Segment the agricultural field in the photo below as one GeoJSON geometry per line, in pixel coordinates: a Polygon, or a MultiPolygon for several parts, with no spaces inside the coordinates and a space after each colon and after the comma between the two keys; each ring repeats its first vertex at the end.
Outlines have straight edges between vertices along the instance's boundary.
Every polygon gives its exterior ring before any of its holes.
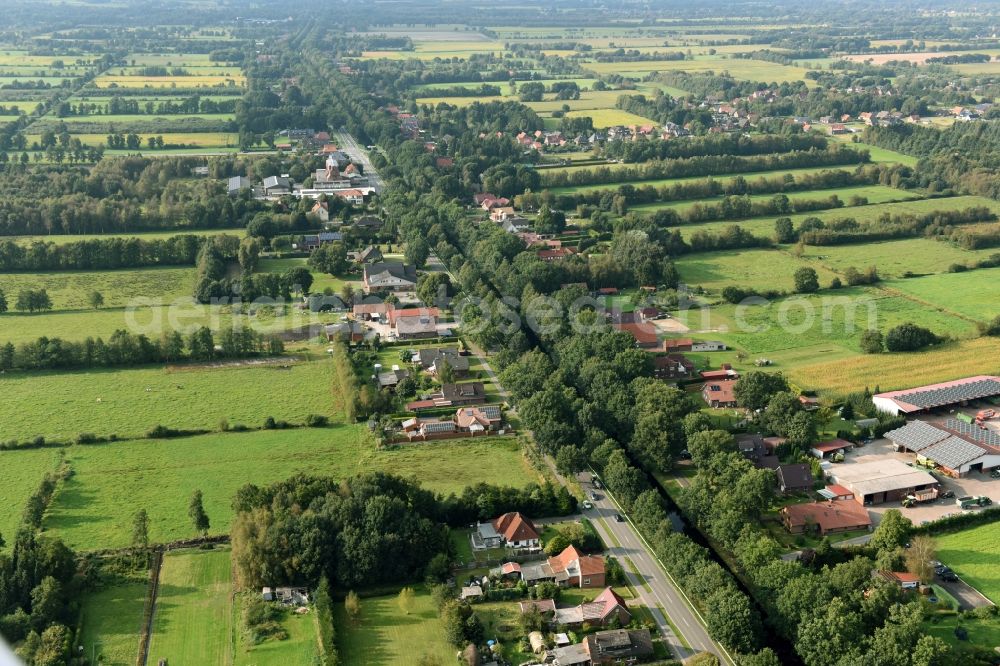
{"type": "Polygon", "coordinates": [[[803,68],[756,60],[738,59],[730,59],[718,56],[698,56],[693,60],[649,61],[631,62],[597,62],[585,64],[586,68],[601,74],[615,73],[630,76],[643,75],[652,72],[664,71],[713,72],[719,74],[727,72],[735,78],[756,81],[783,83],[782,82],[804,81],[807,70],[803,68]]]}
{"type": "Polygon", "coordinates": [[[341,603],[335,606],[335,625],[338,631],[337,639],[340,652],[340,661],[346,666],[363,666],[374,663],[386,666],[409,666],[425,655],[442,663],[452,663],[456,651],[444,640],[444,632],[429,592],[421,587],[417,587],[413,611],[408,615],[403,615],[398,608],[396,595],[366,598],[361,600],[361,613],[356,627],[350,623],[341,603]]]}
{"type": "MultiPolygon", "coordinates": [[[[108,149],[105,154],[119,154],[140,152],[148,150],[148,138],[153,137],[162,137],[166,145],[199,150],[203,152],[234,152],[238,146],[238,134],[230,132],[143,132],[138,134],[142,145],[135,149],[108,149]]],[[[71,136],[80,140],[84,146],[99,146],[106,145],[108,133],[85,133],[75,134],[71,136]]],[[[29,145],[40,142],[41,135],[27,134],[29,145]]],[[[162,150],[156,149],[152,154],[161,154],[170,150],[162,150]]]]}
{"type": "MultiPolygon", "coordinates": [[[[966,250],[942,240],[916,238],[852,245],[815,247],[807,246],[801,258],[818,261],[829,270],[840,272],[851,266],[860,269],[876,265],[882,277],[901,277],[909,271],[919,275],[931,273],[945,273],[952,264],[970,264],[996,253],[996,249],[966,250]]],[[[971,283],[978,279],[974,271],[966,279],[971,283]]],[[[979,274],[983,277],[988,274],[979,274]]]]}
{"type": "Polygon", "coordinates": [[[91,662],[114,666],[132,666],[136,663],[143,613],[149,585],[142,582],[119,582],[87,593],[82,600],[81,619],[82,631],[79,642],[83,646],[85,655],[91,662]]]}
{"type": "MultiPolygon", "coordinates": [[[[300,615],[296,614],[289,609],[285,609],[284,617],[280,621],[283,629],[289,634],[285,640],[269,640],[256,645],[250,645],[245,634],[239,627],[240,619],[238,615],[234,629],[237,635],[235,639],[236,647],[233,662],[236,666],[284,666],[288,664],[313,664],[318,650],[317,625],[318,620],[313,612],[300,615]]],[[[245,601],[251,593],[255,596],[256,590],[242,597],[245,601]]],[[[235,610],[239,613],[239,604],[235,610]]]]}
{"type": "Polygon", "coordinates": [[[892,281],[886,284],[886,288],[900,291],[910,298],[937,308],[980,321],[987,321],[1000,314],[1000,301],[991,285],[1000,284],[1000,267],[966,272],[946,274],[892,281]]]}
{"type": "MultiPolygon", "coordinates": [[[[778,249],[747,249],[693,254],[680,257],[675,263],[682,282],[692,286],[696,285],[711,290],[719,290],[726,286],[732,285],[760,290],[779,289],[791,291],[794,285],[793,274],[799,268],[811,264],[795,257],[789,253],[778,249]]],[[[828,284],[836,274],[821,266],[813,266],[817,271],[821,284],[828,284]]]]}
{"type": "Polygon", "coordinates": [[[65,271],[41,273],[14,273],[0,274],[0,290],[9,295],[13,309],[17,295],[23,289],[45,289],[51,298],[54,310],[68,310],[90,308],[88,300],[89,294],[96,290],[104,296],[104,307],[113,308],[124,307],[139,297],[144,303],[155,302],[168,304],[178,299],[189,299],[193,288],[196,272],[194,268],[154,268],[131,270],[92,271],[65,271]]]}
{"type": "MultiPolygon", "coordinates": [[[[376,470],[417,477],[426,488],[441,493],[459,492],[467,486],[481,481],[520,488],[540,478],[523,457],[518,440],[510,438],[455,439],[377,451],[364,425],[339,425],[326,428],[224,433],[165,440],[143,440],[71,447],[66,455],[74,475],[63,483],[46,517],[45,529],[74,548],[84,550],[128,546],[132,515],[144,507],[150,515],[150,541],[165,542],[195,536],[186,510],[193,491],[203,490],[205,509],[211,521],[210,534],[226,534],[232,517],[231,500],[237,489],[247,483],[265,484],[301,472],[340,478],[376,470]]],[[[42,470],[52,461],[51,449],[0,452],[6,467],[42,470]]],[[[34,484],[22,492],[34,491],[34,484]]]]}
{"type": "MultiPolygon", "coordinates": [[[[137,238],[148,241],[165,239],[180,235],[193,235],[201,237],[220,235],[233,235],[243,237],[246,233],[245,228],[227,229],[204,229],[190,230],[182,228],[166,231],[122,233],[79,235],[69,234],[37,235],[33,236],[15,236],[3,237],[2,241],[10,240],[22,245],[28,245],[34,242],[45,242],[60,245],[87,240],[117,238],[137,238]]],[[[0,282],[3,278],[4,274],[0,273],[0,282]]]]}
{"type": "Polygon", "coordinates": [[[326,361],[295,362],[285,357],[259,363],[235,362],[218,366],[188,365],[126,369],[96,369],[84,371],[8,373],[0,378],[0,387],[12,412],[0,427],[0,440],[26,440],[39,436],[62,441],[73,440],[79,433],[92,433],[102,436],[116,435],[121,438],[140,437],[157,425],[180,429],[217,429],[222,420],[257,427],[269,416],[300,424],[311,414],[339,416],[339,406],[332,392],[332,365],[326,361]],[[54,411],[60,415],[58,419],[51,418],[54,411]]]}
{"type": "Polygon", "coordinates": [[[996,603],[1000,601],[1000,580],[997,576],[995,563],[1000,553],[1000,525],[993,523],[941,536],[935,538],[937,549],[937,558],[948,565],[965,581],[996,603]]]}
{"type": "Polygon", "coordinates": [[[209,552],[199,551],[170,551],[164,555],[149,647],[149,661],[180,664],[189,663],[231,664],[231,637],[234,620],[230,554],[227,548],[209,552]]]}

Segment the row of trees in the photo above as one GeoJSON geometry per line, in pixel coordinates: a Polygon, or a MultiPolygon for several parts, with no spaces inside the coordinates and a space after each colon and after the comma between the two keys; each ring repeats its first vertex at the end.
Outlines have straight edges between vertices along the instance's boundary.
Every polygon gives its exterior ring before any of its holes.
{"type": "Polygon", "coordinates": [[[193,265],[204,239],[194,235],[178,235],[162,239],[121,238],[89,239],[60,244],[46,241],[35,241],[27,245],[11,240],[0,240],[0,272],[32,272],[62,270],[110,270],[151,266],[193,265]]]}

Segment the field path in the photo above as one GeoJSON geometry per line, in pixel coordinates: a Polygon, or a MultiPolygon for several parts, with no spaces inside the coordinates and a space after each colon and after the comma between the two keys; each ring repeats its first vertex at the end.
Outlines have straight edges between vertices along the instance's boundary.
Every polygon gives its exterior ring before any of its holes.
{"type": "Polygon", "coordinates": [[[137,666],[146,666],[152,630],[152,624],[155,613],[156,603],[159,587],[159,580],[163,558],[163,551],[158,550],[154,552],[150,580],[150,586],[143,618],[140,636],[139,652],[137,658],[137,666]]]}

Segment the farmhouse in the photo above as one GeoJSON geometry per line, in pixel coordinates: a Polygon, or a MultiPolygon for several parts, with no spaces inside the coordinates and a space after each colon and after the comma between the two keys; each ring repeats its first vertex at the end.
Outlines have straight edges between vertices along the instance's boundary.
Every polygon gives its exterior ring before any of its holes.
{"type": "Polygon", "coordinates": [[[871,520],[865,507],[849,500],[833,500],[783,506],[780,512],[782,521],[787,531],[793,534],[803,533],[810,529],[815,529],[820,536],[841,532],[870,528],[871,520]]]}
{"type": "Polygon", "coordinates": [[[872,577],[878,577],[888,581],[898,586],[903,589],[917,589],[920,584],[920,579],[917,575],[907,572],[879,571],[874,571],[872,577]]]}
{"type": "Polygon", "coordinates": [[[371,320],[378,320],[387,315],[393,305],[383,302],[377,302],[373,303],[362,303],[354,305],[352,311],[355,318],[361,319],[366,321],[371,320]]]}
{"type": "Polygon", "coordinates": [[[767,451],[762,436],[758,434],[740,434],[735,437],[736,445],[741,454],[752,462],[757,462],[766,455],[767,451]]]}
{"type": "Polygon", "coordinates": [[[1000,467],[1000,435],[976,425],[955,419],[948,419],[936,426],[920,420],[915,420],[900,428],[887,432],[884,436],[891,441],[896,449],[917,453],[917,461],[934,463],[950,476],[961,477],[973,471],[979,472],[1000,467]]]}
{"type": "Polygon", "coordinates": [[[443,384],[440,391],[423,400],[413,402],[406,405],[407,411],[416,411],[441,407],[465,405],[482,404],[486,402],[485,388],[482,382],[459,383],[443,384]]]}
{"type": "Polygon", "coordinates": [[[634,323],[619,324],[614,327],[618,330],[630,334],[634,339],[638,348],[652,350],[659,347],[659,340],[655,331],[649,325],[634,323]]]}
{"type": "Polygon", "coordinates": [[[416,269],[412,266],[397,262],[377,262],[363,267],[363,288],[365,292],[393,290],[400,291],[410,291],[415,289],[417,280],[416,269]]]}
{"type": "Polygon", "coordinates": [[[605,565],[603,557],[583,555],[573,546],[569,546],[558,555],[538,562],[519,565],[519,574],[522,580],[529,584],[536,584],[542,582],[553,582],[564,587],[593,588],[605,586],[605,565]]]}
{"type": "Polygon", "coordinates": [[[540,546],[540,534],[530,520],[518,512],[508,512],[491,521],[479,524],[476,531],[473,535],[473,545],[478,549],[494,548],[502,546],[512,548],[537,550],[540,546]]]}
{"type": "Polygon", "coordinates": [[[736,382],[732,381],[723,381],[719,382],[706,382],[702,390],[702,397],[709,406],[715,408],[727,408],[736,407],[737,404],[734,392],[736,382]]]}
{"type": "Polygon", "coordinates": [[[334,242],[338,242],[343,240],[342,234],[337,232],[323,232],[313,235],[304,235],[301,248],[310,251],[320,247],[320,246],[334,242]]]}
{"type": "Polygon", "coordinates": [[[502,419],[500,407],[495,405],[482,405],[484,406],[462,407],[457,410],[455,417],[455,422],[459,431],[468,432],[472,434],[495,431],[499,428],[502,419]]]}
{"type": "Polygon", "coordinates": [[[841,485],[852,493],[856,502],[864,505],[877,504],[903,500],[907,495],[930,492],[936,496],[939,485],[937,480],[926,472],[915,469],[898,460],[886,459],[863,463],[857,463],[838,466],[831,475],[835,483],[841,485]]]}
{"type": "Polygon", "coordinates": [[[366,329],[362,323],[354,321],[348,321],[325,326],[325,333],[329,341],[340,339],[353,343],[357,343],[363,341],[366,333],[366,329]]]}
{"type": "Polygon", "coordinates": [[[981,375],[958,380],[909,389],[875,394],[872,399],[875,406],[878,410],[894,415],[918,413],[939,408],[966,405],[971,401],[1000,396],[1000,377],[981,375]]]}
{"type": "Polygon", "coordinates": [[[354,260],[360,264],[371,264],[383,261],[383,256],[378,247],[369,245],[355,255],[354,260]]]}

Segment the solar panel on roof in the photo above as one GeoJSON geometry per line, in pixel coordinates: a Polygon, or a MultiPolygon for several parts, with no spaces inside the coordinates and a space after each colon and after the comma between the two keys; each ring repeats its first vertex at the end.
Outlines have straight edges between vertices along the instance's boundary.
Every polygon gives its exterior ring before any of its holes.
{"type": "Polygon", "coordinates": [[[917,452],[948,437],[950,434],[923,421],[915,420],[900,428],[888,432],[884,435],[891,441],[902,446],[911,451],[917,452]]]}
{"type": "Polygon", "coordinates": [[[952,436],[947,439],[932,446],[921,452],[922,456],[948,468],[955,470],[968,463],[987,454],[984,449],[957,436],[952,436]]]}
{"type": "Polygon", "coordinates": [[[894,400],[910,404],[920,408],[932,408],[996,395],[1000,394],[1000,382],[992,379],[986,379],[956,386],[909,393],[894,396],[894,400]]]}
{"type": "Polygon", "coordinates": [[[967,423],[956,419],[949,419],[944,422],[944,427],[963,436],[967,437],[991,446],[1000,447],[1000,435],[994,432],[982,428],[974,424],[967,423]]]}

